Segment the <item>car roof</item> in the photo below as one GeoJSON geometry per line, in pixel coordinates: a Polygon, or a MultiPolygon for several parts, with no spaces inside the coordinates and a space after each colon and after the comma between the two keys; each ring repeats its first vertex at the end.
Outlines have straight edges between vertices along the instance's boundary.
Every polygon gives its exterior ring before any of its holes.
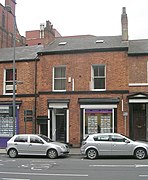
{"type": "Polygon", "coordinates": [[[102,135],[122,135],[118,133],[96,133],[94,134],[90,134],[89,136],[102,135]]]}
{"type": "Polygon", "coordinates": [[[14,135],[15,137],[18,136],[38,136],[40,134],[18,134],[14,135]]]}

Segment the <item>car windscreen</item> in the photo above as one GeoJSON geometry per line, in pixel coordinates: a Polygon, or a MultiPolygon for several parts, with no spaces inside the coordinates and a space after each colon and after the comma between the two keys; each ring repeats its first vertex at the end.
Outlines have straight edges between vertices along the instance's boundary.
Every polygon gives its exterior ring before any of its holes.
{"type": "Polygon", "coordinates": [[[53,142],[51,139],[44,135],[39,135],[42,139],[49,143],[49,142],[53,142]]]}

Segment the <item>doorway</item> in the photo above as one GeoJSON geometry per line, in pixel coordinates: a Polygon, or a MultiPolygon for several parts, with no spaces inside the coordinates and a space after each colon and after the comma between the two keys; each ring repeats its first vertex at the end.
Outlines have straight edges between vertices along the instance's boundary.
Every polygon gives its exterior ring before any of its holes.
{"type": "Polygon", "coordinates": [[[146,120],[146,104],[133,104],[133,118],[134,134],[134,139],[137,140],[146,140],[146,125],[147,127],[146,120]]]}
{"type": "Polygon", "coordinates": [[[55,125],[56,137],[56,141],[62,142],[66,142],[66,110],[64,109],[55,109],[55,125]]]}

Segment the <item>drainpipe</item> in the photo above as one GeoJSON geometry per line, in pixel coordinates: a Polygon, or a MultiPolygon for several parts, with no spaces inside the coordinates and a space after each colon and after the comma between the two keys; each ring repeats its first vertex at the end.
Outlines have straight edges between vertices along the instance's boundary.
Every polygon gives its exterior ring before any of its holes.
{"type": "Polygon", "coordinates": [[[36,133],[36,127],[37,119],[36,121],[37,111],[36,113],[37,109],[37,65],[38,55],[35,59],[35,76],[34,80],[35,78],[34,87],[34,114],[33,127],[33,131],[32,129],[33,133],[37,134],[36,133]]]}

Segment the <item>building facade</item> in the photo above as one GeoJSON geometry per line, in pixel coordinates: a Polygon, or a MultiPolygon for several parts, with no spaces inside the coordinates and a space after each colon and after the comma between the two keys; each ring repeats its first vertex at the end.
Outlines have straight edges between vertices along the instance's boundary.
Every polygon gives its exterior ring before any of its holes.
{"type": "MultiPolygon", "coordinates": [[[[2,5],[0,2],[0,48],[13,47],[13,43],[14,43],[13,39],[15,23],[15,4],[16,4],[15,0],[5,0],[5,5],[2,5]]],[[[25,45],[25,38],[22,36],[20,34],[16,23],[16,46],[20,46],[25,45]]]]}
{"type": "Polygon", "coordinates": [[[46,21],[46,25],[43,24],[45,23],[41,23],[40,26],[40,30],[36,30],[26,31],[26,45],[29,46],[37,45],[41,45],[41,44],[45,46],[49,44],[51,42],[57,37],[61,37],[60,33],[54,28],[53,27],[53,26],[50,21],[46,21]]]}
{"type": "MultiPolygon", "coordinates": [[[[80,146],[82,139],[90,133],[105,132],[118,132],[126,135],[134,139],[141,140],[148,140],[148,48],[148,40],[128,40],[128,26],[126,10],[123,8],[121,19],[122,25],[122,36],[86,36],[58,37],[51,43],[45,47],[41,45],[16,47],[16,83],[16,108],[15,133],[39,133],[44,134],[54,140],[64,142],[74,146],[80,146]]],[[[13,132],[12,103],[12,64],[13,48],[2,48],[0,51],[0,86],[0,146],[5,148],[7,140],[11,137],[13,132]]]]}

